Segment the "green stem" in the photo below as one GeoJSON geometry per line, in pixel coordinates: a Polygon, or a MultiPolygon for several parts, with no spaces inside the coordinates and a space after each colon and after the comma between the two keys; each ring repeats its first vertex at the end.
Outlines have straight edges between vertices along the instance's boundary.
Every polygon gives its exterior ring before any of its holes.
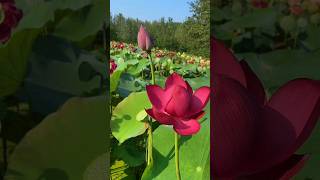
{"type": "Polygon", "coordinates": [[[154,86],[155,82],[155,77],[154,66],[152,58],[151,53],[149,54],[150,60],[150,66],[152,79],[152,83],[154,86]]]}
{"type": "Polygon", "coordinates": [[[179,136],[175,131],[175,158],[176,172],[177,180],[181,180],[180,170],[179,163],[179,136]]]}
{"type": "MultiPolygon", "coordinates": [[[[152,152],[153,148],[153,142],[152,125],[152,119],[150,116],[149,120],[148,135],[148,142],[147,147],[148,145],[147,152],[147,165],[149,165],[153,164],[153,156],[152,152]]],[[[149,53],[150,61],[150,66],[152,79],[152,83],[154,86],[155,82],[154,67],[154,66],[151,55],[151,53],[149,53]]]]}
{"type": "Polygon", "coordinates": [[[141,71],[142,79],[144,79],[144,74],[143,70],[141,71]]]}
{"type": "Polygon", "coordinates": [[[150,121],[148,129],[148,148],[147,150],[148,152],[147,165],[149,165],[153,164],[153,154],[152,156],[153,140],[152,128],[151,124],[152,120],[150,117],[150,121]]]}

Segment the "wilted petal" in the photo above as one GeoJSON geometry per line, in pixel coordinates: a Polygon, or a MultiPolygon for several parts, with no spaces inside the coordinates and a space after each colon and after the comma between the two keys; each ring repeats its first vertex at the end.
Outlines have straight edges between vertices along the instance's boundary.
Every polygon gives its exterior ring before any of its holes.
{"type": "Polygon", "coordinates": [[[167,105],[165,109],[165,111],[169,113],[171,115],[179,117],[184,117],[187,112],[188,111],[191,100],[191,97],[192,95],[188,93],[187,89],[181,86],[175,86],[173,90],[172,96],[167,105]]]}
{"type": "Polygon", "coordinates": [[[192,100],[190,106],[189,113],[187,114],[195,114],[201,111],[206,105],[209,100],[210,96],[210,88],[205,86],[204,86],[195,91],[192,97],[192,100]]]}
{"type": "Polygon", "coordinates": [[[255,174],[238,178],[240,180],[258,180],[256,179],[263,180],[279,180],[277,179],[284,180],[289,180],[300,171],[303,167],[305,163],[309,158],[307,155],[292,155],[289,159],[269,169],[262,172],[259,172],[255,174]]]}
{"type": "Polygon", "coordinates": [[[223,44],[213,37],[211,40],[211,48],[212,46],[211,53],[211,61],[213,64],[213,69],[210,70],[215,74],[221,74],[229,77],[239,81],[242,85],[246,87],[246,81],[244,73],[238,61],[234,56],[230,50],[226,48],[223,44]]]}
{"type": "Polygon", "coordinates": [[[297,135],[296,146],[291,151],[295,151],[309,136],[315,125],[318,120],[320,113],[320,85],[319,81],[312,80],[306,79],[296,79],[286,84],[282,87],[273,95],[268,104],[269,106],[273,108],[279,112],[290,121],[297,135]]]}
{"type": "Polygon", "coordinates": [[[147,109],[146,111],[152,118],[156,120],[161,124],[172,125],[173,118],[166,114],[157,110],[154,108],[150,109],[147,109]]]}
{"type": "Polygon", "coordinates": [[[211,112],[213,115],[211,121],[211,148],[212,152],[211,159],[211,171],[214,177],[236,177],[242,173],[242,167],[244,163],[249,160],[255,143],[256,123],[259,119],[259,106],[255,101],[246,88],[242,86],[239,82],[230,78],[219,75],[212,76],[213,86],[213,99],[211,99],[212,104],[211,108],[211,112]]]}
{"type": "Polygon", "coordinates": [[[187,121],[181,120],[176,120],[173,125],[176,132],[181,135],[192,135],[197,133],[200,129],[200,123],[196,120],[190,119],[192,120],[185,120],[187,121]]]}
{"type": "Polygon", "coordinates": [[[246,61],[242,60],[243,61],[240,61],[241,66],[244,72],[246,78],[246,82],[247,88],[251,93],[255,95],[259,103],[264,104],[266,100],[266,96],[265,93],[264,88],[261,82],[256,75],[251,69],[249,65],[248,65],[246,61]]]}

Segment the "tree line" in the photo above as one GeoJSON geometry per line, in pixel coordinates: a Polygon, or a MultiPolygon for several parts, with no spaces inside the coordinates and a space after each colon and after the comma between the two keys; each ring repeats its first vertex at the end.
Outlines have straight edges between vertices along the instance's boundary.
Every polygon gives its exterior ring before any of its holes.
{"type": "Polygon", "coordinates": [[[166,49],[174,51],[180,51],[190,53],[196,55],[202,56],[209,57],[209,51],[210,43],[209,39],[210,33],[210,0],[197,0],[190,3],[190,9],[192,13],[192,16],[187,18],[184,22],[174,22],[172,18],[164,19],[166,18],[161,18],[156,21],[142,21],[138,19],[124,17],[121,13],[114,16],[110,16],[110,36],[111,40],[119,41],[128,43],[132,43],[136,44],[137,40],[137,35],[140,25],[144,25],[154,40],[155,46],[162,49],[166,49]]]}

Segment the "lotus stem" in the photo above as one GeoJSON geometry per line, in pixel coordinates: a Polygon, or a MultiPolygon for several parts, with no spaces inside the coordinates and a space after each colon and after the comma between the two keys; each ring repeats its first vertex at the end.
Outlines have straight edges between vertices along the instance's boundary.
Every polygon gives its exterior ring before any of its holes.
{"type": "MultiPolygon", "coordinates": [[[[150,122],[148,129],[148,146],[147,151],[148,151],[147,155],[148,153],[147,165],[149,165],[153,164],[153,157],[152,150],[153,146],[153,142],[152,127],[150,122]]],[[[152,123],[152,119],[150,117],[150,119],[152,123]]]]}
{"type": "Polygon", "coordinates": [[[175,160],[176,170],[176,174],[177,180],[181,180],[180,170],[179,163],[179,136],[175,131],[175,160]]]}
{"type": "MultiPolygon", "coordinates": [[[[153,152],[152,154],[153,148],[153,142],[152,125],[152,119],[150,116],[149,120],[148,133],[148,142],[147,147],[148,145],[147,152],[147,165],[149,165],[153,163],[153,152]]],[[[152,80],[152,83],[154,86],[155,82],[154,65],[152,60],[151,53],[149,53],[150,60],[150,64],[152,80]]]]}
{"type": "Polygon", "coordinates": [[[150,60],[150,67],[151,71],[152,83],[154,86],[155,82],[155,77],[154,66],[152,58],[151,53],[149,54],[150,60]]]}

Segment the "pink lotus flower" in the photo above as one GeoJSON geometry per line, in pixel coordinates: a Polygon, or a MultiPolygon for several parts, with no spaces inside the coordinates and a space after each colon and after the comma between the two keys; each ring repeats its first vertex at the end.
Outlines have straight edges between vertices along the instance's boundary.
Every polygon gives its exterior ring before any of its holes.
{"type": "Polygon", "coordinates": [[[114,74],[112,73],[116,70],[117,66],[117,65],[113,59],[110,59],[110,74],[114,74]]]}
{"type": "Polygon", "coordinates": [[[150,38],[149,34],[141,24],[138,34],[138,39],[137,37],[138,42],[139,49],[140,47],[141,49],[146,51],[150,51],[152,47],[153,46],[151,36],[150,38]]]}
{"type": "Polygon", "coordinates": [[[263,8],[267,8],[269,4],[268,3],[266,0],[252,0],[251,3],[253,7],[263,9],[263,8]]]}
{"type": "Polygon", "coordinates": [[[251,180],[262,179],[272,180],[285,179],[290,179],[301,169],[308,158],[306,155],[296,155],[294,154],[301,145],[307,140],[319,117],[320,113],[320,82],[308,79],[296,79],[289,82],[283,86],[267,101],[263,86],[248,64],[243,60],[239,62],[227,48],[221,43],[213,38],[211,44],[212,49],[211,54],[214,70],[211,72],[213,93],[212,105],[211,142],[211,168],[214,179],[242,178],[251,180]]]}
{"type": "Polygon", "coordinates": [[[4,43],[8,41],[11,35],[12,29],[12,28],[16,27],[18,23],[22,17],[22,11],[16,8],[13,0],[0,0],[0,14],[2,10],[2,12],[4,16],[4,18],[2,22],[0,22],[0,43],[4,43]]]}
{"type": "Polygon", "coordinates": [[[164,89],[156,85],[148,85],[146,88],[148,96],[152,104],[152,109],[147,109],[146,111],[149,115],[160,123],[168,125],[173,125],[174,130],[181,135],[191,135],[197,133],[200,129],[200,124],[198,121],[205,113],[203,109],[209,100],[210,88],[205,86],[201,87],[194,92],[188,83],[181,78],[178,74],[174,73],[167,78],[164,89]]]}
{"type": "Polygon", "coordinates": [[[124,49],[125,46],[123,42],[120,42],[117,46],[118,49],[124,49]]]}

